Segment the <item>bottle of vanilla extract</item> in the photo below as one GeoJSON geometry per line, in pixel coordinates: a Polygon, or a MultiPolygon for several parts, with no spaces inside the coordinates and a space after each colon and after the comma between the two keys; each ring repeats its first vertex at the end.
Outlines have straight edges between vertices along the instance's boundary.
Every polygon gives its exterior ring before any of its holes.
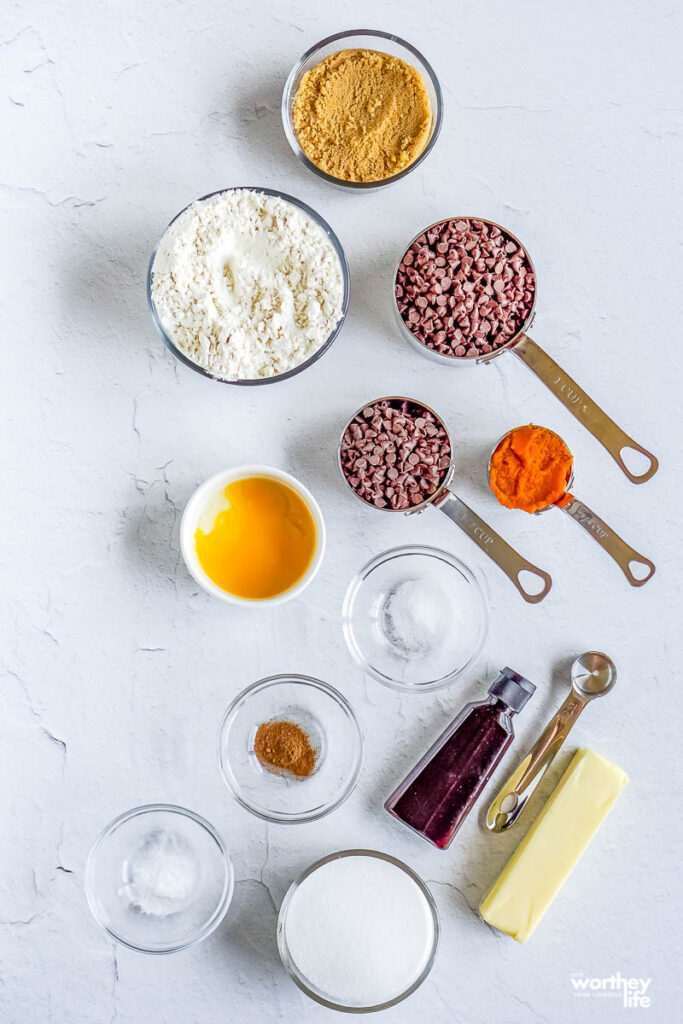
{"type": "Polygon", "coordinates": [[[513,717],[521,711],[535,691],[535,685],[509,668],[504,668],[489,689],[486,700],[466,705],[385,803],[385,808],[394,816],[440,849],[446,849],[475,803],[514,737],[513,717]]]}

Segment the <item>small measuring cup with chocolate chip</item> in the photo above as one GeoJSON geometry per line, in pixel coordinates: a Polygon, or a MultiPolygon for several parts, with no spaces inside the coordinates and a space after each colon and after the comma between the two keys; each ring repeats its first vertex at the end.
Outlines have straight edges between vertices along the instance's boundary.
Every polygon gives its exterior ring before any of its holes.
{"type": "Polygon", "coordinates": [[[356,497],[364,503],[380,510],[408,514],[420,512],[432,505],[444,513],[500,567],[528,603],[537,603],[547,595],[553,585],[550,575],[524,558],[495,532],[449,488],[454,473],[451,442],[444,423],[432,409],[422,403],[401,396],[389,396],[368,402],[353,415],[343,432],[338,452],[339,465],[344,478],[356,497]]]}
{"type": "Polygon", "coordinates": [[[459,216],[433,223],[412,240],[401,258],[394,282],[394,306],[401,332],[421,353],[446,364],[486,363],[505,351],[511,351],[523,361],[609,453],[632,483],[643,483],[657,472],[658,460],[622,430],[526,332],[533,322],[537,294],[535,269],[525,246],[510,232],[489,220],[459,216]],[[622,454],[629,449],[640,454],[647,466],[639,475],[629,469],[622,454]]]}

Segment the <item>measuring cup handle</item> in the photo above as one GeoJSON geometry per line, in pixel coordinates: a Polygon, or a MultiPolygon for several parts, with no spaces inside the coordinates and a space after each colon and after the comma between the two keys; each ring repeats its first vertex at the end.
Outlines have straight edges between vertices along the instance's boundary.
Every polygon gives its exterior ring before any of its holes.
{"type": "Polygon", "coordinates": [[[637,587],[642,586],[651,579],[655,571],[655,564],[632,548],[586,505],[568,493],[558,504],[559,508],[577,522],[598,542],[619,565],[631,585],[637,587]],[[647,574],[641,578],[636,577],[631,569],[632,562],[645,567],[647,574]]]}
{"type": "Polygon", "coordinates": [[[488,808],[486,824],[490,831],[501,832],[511,827],[519,817],[531,796],[561,747],[573,725],[583,710],[586,702],[572,691],[552,718],[535,744],[503,786],[488,808]]]}
{"type": "Polygon", "coordinates": [[[658,459],[630,437],[602,411],[599,407],[557,363],[536,343],[527,334],[522,334],[511,350],[532,370],[565,406],[596,438],[614,459],[631,482],[638,484],[649,480],[658,469],[658,459]],[[632,473],[625,464],[622,451],[631,448],[649,459],[649,467],[640,475],[632,473]]]}
{"type": "Polygon", "coordinates": [[[537,603],[547,595],[552,585],[552,580],[549,574],[526,560],[494,531],[456,495],[445,489],[442,497],[434,504],[471,538],[502,570],[512,582],[525,600],[530,603],[537,603]],[[535,593],[526,591],[520,576],[520,572],[527,572],[539,578],[542,582],[542,589],[535,593]]]}

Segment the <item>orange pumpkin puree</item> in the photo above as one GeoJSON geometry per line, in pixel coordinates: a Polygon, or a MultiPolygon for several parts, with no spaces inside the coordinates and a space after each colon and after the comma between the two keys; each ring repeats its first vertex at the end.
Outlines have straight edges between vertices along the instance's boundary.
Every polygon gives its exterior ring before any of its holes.
{"type": "Polygon", "coordinates": [[[315,522],[307,504],[291,487],[277,480],[263,477],[253,477],[234,481],[226,486],[223,495],[228,504],[218,512],[212,527],[207,533],[199,527],[195,534],[196,551],[202,569],[217,586],[237,597],[256,600],[274,597],[287,591],[301,579],[308,569],[315,553],[317,541],[315,522]]]}
{"type": "Polygon", "coordinates": [[[531,424],[511,430],[499,444],[491,458],[490,469],[490,481],[493,492],[500,503],[507,508],[514,508],[533,513],[558,502],[566,492],[571,473],[573,458],[563,439],[549,429],[531,424]]]}

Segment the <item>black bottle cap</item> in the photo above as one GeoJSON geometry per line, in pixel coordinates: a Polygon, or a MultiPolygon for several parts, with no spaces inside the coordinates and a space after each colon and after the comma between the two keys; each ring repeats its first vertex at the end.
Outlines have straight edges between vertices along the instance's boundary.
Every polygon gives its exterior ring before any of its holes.
{"type": "Polygon", "coordinates": [[[504,667],[501,671],[499,676],[489,689],[489,694],[504,703],[512,712],[517,713],[521,711],[533,694],[536,688],[534,684],[508,667],[504,667]]]}

